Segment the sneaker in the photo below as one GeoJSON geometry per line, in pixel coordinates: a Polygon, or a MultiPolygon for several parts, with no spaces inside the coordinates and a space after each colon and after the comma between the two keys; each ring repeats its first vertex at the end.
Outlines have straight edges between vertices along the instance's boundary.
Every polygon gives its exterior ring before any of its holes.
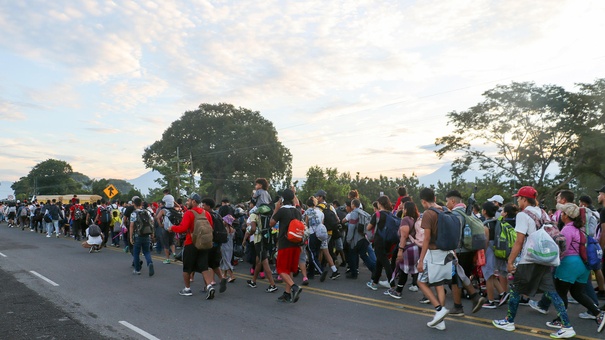
{"type": "Polygon", "coordinates": [[[302,285],[305,286],[309,285],[309,279],[306,277],[304,277],[302,281],[302,285]]]}
{"type": "Polygon", "coordinates": [[[409,291],[414,292],[418,292],[419,290],[419,289],[417,285],[410,285],[408,289],[409,291]]]}
{"type": "Polygon", "coordinates": [[[296,285],[293,285],[291,289],[292,299],[292,303],[294,303],[298,302],[300,295],[301,291],[302,293],[302,288],[296,285]]]}
{"type": "Polygon", "coordinates": [[[327,276],[328,272],[329,271],[325,270],[321,273],[320,278],[320,282],[324,282],[327,276]]]}
{"type": "Polygon", "coordinates": [[[463,308],[464,307],[454,307],[450,312],[449,310],[449,315],[452,316],[460,317],[464,317],[465,315],[463,308]]]}
{"type": "Polygon", "coordinates": [[[521,298],[519,304],[519,305],[524,306],[529,306],[529,302],[532,301],[528,298],[521,298]]]}
{"type": "Polygon", "coordinates": [[[573,328],[574,327],[569,327],[565,328],[561,328],[558,332],[554,333],[551,333],[550,336],[552,338],[571,338],[576,336],[576,334],[573,328]]]}
{"type": "Polygon", "coordinates": [[[401,299],[402,297],[401,293],[397,292],[396,289],[392,288],[386,291],[387,295],[391,296],[393,298],[397,299],[401,299]]]}
{"type": "Polygon", "coordinates": [[[334,280],[340,277],[341,275],[337,270],[335,273],[334,271],[330,277],[330,279],[334,280]]]}
{"type": "Polygon", "coordinates": [[[529,306],[533,309],[541,313],[542,314],[547,314],[547,311],[540,307],[538,302],[533,300],[530,300],[529,302],[529,306]]]}
{"type": "Polygon", "coordinates": [[[171,262],[171,260],[169,259],[165,259],[163,262],[163,264],[170,264],[171,262]]]}
{"type": "Polygon", "coordinates": [[[278,283],[282,283],[283,281],[282,277],[279,275],[278,275],[275,281],[278,283]]]}
{"type": "Polygon", "coordinates": [[[562,328],[562,324],[560,320],[556,319],[555,320],[548,322],[546,322],[546,324],[548,327],[555,328],[559,329],[562,328]]]}
{"type": "Polygon", "coordinates": [[[430,300],[426,297],[423,296],[419,301],[419,303],[424,304],[429,304],[430,302],[430,300]]]}
{"type": "Polygon", "coordinates": [[[378,289],[378,285],[374,283],[371,281],[370,281],[366,283],[366,286],[371,289],[375,291],[378,289]]]}
{"type": "Polygon", "coordinates": [[[276,291],[279,289],[274,285],[269,286],[265,291],[268,293],[271,293],[276,291]]]}
{"type": "Polygon", "coordinates": [[[52,236],[47,234],[46,237],[49,238],[52,236]]]}
{"type": "Polygon", "coordinates": [[[505,292],[500,295],[500,300],[498,302],[498,307],[499,307],[506,303],[510,296],[510,294],[509,292],[505,292]]]}
{"type": "Polygon", "coordinates": [[[139,275],[142,273],[140,271],[134,270],[133,271],[133,275],[139,275]]]}
{"type": "Polygon", "coordinates": [[[432,320],[428,323],[427,322],[427,326],[431,327],[435,326],[441,322],[442,322],[444,318],[448,315],[449,311],[447,308],[443,307],[441,307],[441,310],[435,312],[435,314],[432,320]]]}
{"type": "Polygon", "coordinates": [[[346,274],[346,278],[349,279],[356,279],[358,278],[358,274],[354,274],[354,273],[349,272],[347,273],[346,274]]]}
{"type": "Polygon", "coordinates": [[[291,302],[291,295],[288,293],[284,292],[277,300],[280,302],[291,302]]]}
{"type": "Polygon", "coordinates": [[[483,297],[478,294],[473,299],[473,306],[472,313],[475,313],[479,311],[483,306],[483,305],[487,303],[489,301],[484,297],[483,297]]]}
{"type": "Polygon", "coordinates": [[[154,267],[153,263],[150,263],[148,267],[149,271],[149,275],[150,277],[154,275],[154,267]]]}
{"type": "Polygon", "coordinates": [[[581,319],[590,320],[595,320],[598,318],[588,312],[581,312],[583,313],[579,313],[578,317],[581,319]]]}
{"type": "Polygon", "coordinates": [[[226,278],[222,278],[220,282],[219,289],[219,293],[224,293],[226,291],[227,287],[227,280],[226,278]]]}
{"type": "Polygon", "coordinates": [[[208,300],[212,300],[214,298],[215,292],[215,288],[210,285],[207,286],[207,290],[206,299],[208,300]]]}
{"type": "Polygon", "coordinates": [[[261,279],[265,279],[265,275],[264,271],[261,271],[259,274],[259,278],[261,279]]]}
{"type": "Polygon", "coordinates": [[[256,288],[257,286],[256,282],[255,282],[251,280],[247,280],[247,282],[248,286],[252,288],[256,288]]]}
{"type": "Polygon", "coordinates": [[[94,249],[94,246],[91,246],[89,250],[89,253],[93,253],[94,249]]]}
{"type": "Polygon", "coordinates": [[[388,280],[383,280],[385,281],[379,281],[378,285],[379,285],[385,288],[390,289],[391,287],[391,286],[388,280]]]}
{"type": "Polygon", "coordinates": [[[605,326],[605,312],[601,312],[596,318],[597,326],[598,324],[597,332],[601,332],[605,326]]]}
{"type": "Polygon", "coordinates": [[[486,303],[482,305],[482,308],[490,309],[494,309],[498,307],[498,305],[495,301],[491,301],[491,302],[486,303]]]}
{"type": "Polygon", "coordinates": [[[495,327],[506,331],[514,331],[515,329],[515,327],[514,322],[510,322],[506,319],[501,319],[503,320],[493,320],[492,323],[495,327]]]}
{"type": "Polygon", "coordinates": [[[180,291],[179,290],[179,295],[184,296],[192,296],[192,292],[190,288],[185,288],[180,291]]]}
{"type": "Polygon", "coordinates": [[[570,296],[569,298],[568,296],[568,302],[572,304],[579,304],[579,302],[570,296]]]}
{"type": "Polygon", "coordinates": [[[441,322],[435,325],[431,325],[430,322],[426,325],[430,328],[433,328],[442,331],[446,329],[445,323],[446,322],[442,321],[441,322]]]}

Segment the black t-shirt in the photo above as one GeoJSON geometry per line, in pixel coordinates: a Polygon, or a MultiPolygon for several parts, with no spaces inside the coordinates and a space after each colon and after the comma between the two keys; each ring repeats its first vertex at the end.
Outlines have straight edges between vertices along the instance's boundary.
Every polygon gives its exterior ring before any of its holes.
{"type": "MultiPolygon", "coordinates": [[[[128,220],[127,228],[130,228],[130,218],[131,214],[135,211],[134,205],[133,207],[132,205],[125,208],[124,215],[125,219],[129,219],[128,220]]],[[[126,222],[125,220],[125,224],[126,226],[126,222]]]]}
{"type": "Polygon", "coordinates": [[[488,220],[484,222],[484,224],[489,230],[489,241],[494,241],[495,237],[495,229],[497,221],[498,220],[493,219],[492,220],[488,220]]]}
{"type": "Polygon", "coordinates": [[[378,212],[380,216],[377,222],[377,214],[373,214],[371,218],[370,222],[374,227],[375,231],[374,236],[374,243],[384,243],[382,238],[378,232],[376,232],[380,229],[381,233],[385,226],[387,217],[386,214],[390,213],[390,212],[382,210],[378,212]]]}
{"type": "Polygon", "coordinates": [[[290,206],[283,206],[273,215],[272,219],[279,223],[278,244],[278,248],[282,249],[301,246],[299,244],[293,243],[289,241],[287,237],[288,227],[291,220],[295,219],[302,220],[302,215],[298,208],[290,206]]]}

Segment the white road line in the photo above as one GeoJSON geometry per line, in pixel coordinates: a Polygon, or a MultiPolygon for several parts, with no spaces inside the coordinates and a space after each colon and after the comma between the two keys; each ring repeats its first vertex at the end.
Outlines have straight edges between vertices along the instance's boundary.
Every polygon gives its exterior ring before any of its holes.
{"type": "Polygon", "coordinates": [[[56,283],[40,274],[34,271],[31,271],[29,272],[36,276],[47,282],[52,285],[56,287],[60,285],[56,283]]]}
{"type": "Polygon", "coordinates": [[[125,321],[119,321],[119,323],[128,328],[141,335],[146,338],[150,340],[160,340],[160,339],[145,331],[125,321]]]}
{"type": "Polygon", "coordinates": [[[7,258],[5,257],[8,257],[4,254],[0,252],[0,256],[7,258]]]}

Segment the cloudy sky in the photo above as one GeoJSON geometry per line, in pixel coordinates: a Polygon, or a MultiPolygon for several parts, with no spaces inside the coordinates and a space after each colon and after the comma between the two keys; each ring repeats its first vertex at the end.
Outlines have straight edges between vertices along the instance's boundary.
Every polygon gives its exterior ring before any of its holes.
{"type": "Polygon", "coordinates": [[[361,172],[362,176],[427,174],[446,164],[448,159],[439,160],[432,151],[435,138],[448,133],[446,112],[465,109],[481,101],[481,93],[499,84],[521,81],[561,85],[571,90],[576,82],[591,82],[605,75],[605,47],[603,43],[605,1],[549,0],[361,1],[212,1],[194,0],[172,1],[20,1],[0,0],[0,181],[13,181],[27,174],[34,165],[49,158],[65,160],[77,171],[96,178],[134,178],[148,171],[140,160],[144,148],[160,138],[163,131],[186,110],[194,110],[199,104],[225,102],[255,110],[273,122],[281,140],[293,153],[293,176],[302,178],[309,166],[337,167],[339,171],[361,172]]]}

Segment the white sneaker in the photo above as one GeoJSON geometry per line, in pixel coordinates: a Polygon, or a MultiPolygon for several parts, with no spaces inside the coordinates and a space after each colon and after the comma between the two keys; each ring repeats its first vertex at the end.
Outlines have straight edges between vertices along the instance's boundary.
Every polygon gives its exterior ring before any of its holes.
{"type": "Polygon", "coordinates": [[[387,288],[391,288],[391,287],[388,281],[386,280],[384,281],[379,281],[379,285],[383,287],[389,289],[387,288]]]}
{"type": "Polygon", "coordinates": [[[440,311],[436,311],[433,319],[428,324],[427,322],[427,326],[431,327],[435,326],[443,321],[443,320],[447,315],[449,312],[448,308],[442,307],[440,311]]]}
{"type": "Polygon", "coordinates": [[[596,316],[593,315],[587,312],[581,312],[583,313],[579,313],[579,315],[578,315],[580,319],[591,320],[596,320],[596,316]]]}
{"type": "Polygon", "coordinates": [[[514,322],[510,322],[506,319],[502,319],[500,320],[493,320],[492,323],[495,327],[506,331],[514,331],[515,329],[515,327],[514,322]]]}
{"type": "Polygon", "coordinates": [[[571,338],[576,336],[576,332],[574,331],[573,327],[567,327],[569,328],[564,328],[558,329],[560,330],[555,333],[551,333],[550,336],[550,337],[555,338],[571,338]]]}
{"type": "Polygon", "coordinates": [[[408,289],[409,291],[414,292],[418,292],[419,290],[419,289],[417,285],[410,285],[408,289]]]}
{"type": "Polygon", "coordinates": [[[433,326],[430,325],[430,322],[428,323],[427,324],[428,327],[436,329],[442,331],[446,329],[446,326],[444,321],[441,321],[441,322],[433,326]]]}
{"type": "Polygon", "coordinates": [[[530,300],[529,302],[529,306],[533,309],[541,313],[542,314],[547,314],[548,312],[540,307],[538,302],[533,300],[530,300]]]}

